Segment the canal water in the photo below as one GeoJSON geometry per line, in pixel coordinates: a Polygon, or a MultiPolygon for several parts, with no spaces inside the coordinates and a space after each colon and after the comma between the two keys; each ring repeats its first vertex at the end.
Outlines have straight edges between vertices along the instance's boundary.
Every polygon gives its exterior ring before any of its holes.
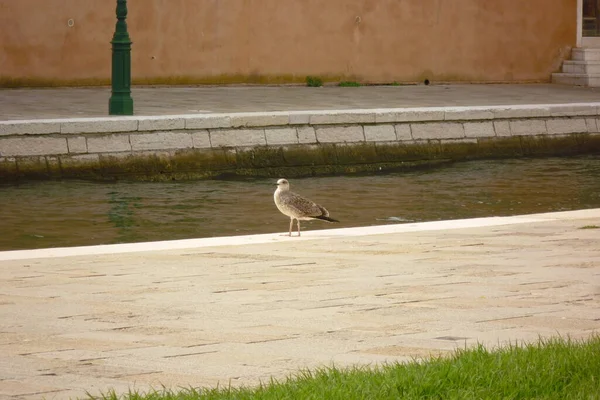
{"type": "MultiPolygon", "coordinates": [[[[276,209],[272,199],[276,178],[244,180],[210,180],[160,183],[134,182],[99,183],[80,181],[57,181],[29,182],[12,185],[0,185],[0,250],[24,249],[104,244],[279,232],[287,232],[289,220],[276,209]]],[[[502,216],[600,207],[600,156],[587,157],[503,160],[462,162],[432,169],[373,175],[304,178],[290,180],[291,189],[325,206],[341,224],[332,225],[319,220],[302,223],[304,230],[493,216],[502,216]]]]}

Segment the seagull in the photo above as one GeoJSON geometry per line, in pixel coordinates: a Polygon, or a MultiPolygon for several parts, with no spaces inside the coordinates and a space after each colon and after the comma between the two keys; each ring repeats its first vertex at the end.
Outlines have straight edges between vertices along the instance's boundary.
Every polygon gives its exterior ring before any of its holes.
{"type": "Polygon", "coordinates": [[[307,220],[318,219],[329,222],[340,222],[337,220],[329,217],[329,212],[323,207],[306,198],[302,197],[295,193],[291,192],[289,182],[285,179],[279,179],[277,182],[277,188],[274,193],[274,201],[279,211],[290,218],[289,236],[291,236],[294,219],[297,221],[298,231],[298,236],[300,236],[300,220],[307,220]]]}

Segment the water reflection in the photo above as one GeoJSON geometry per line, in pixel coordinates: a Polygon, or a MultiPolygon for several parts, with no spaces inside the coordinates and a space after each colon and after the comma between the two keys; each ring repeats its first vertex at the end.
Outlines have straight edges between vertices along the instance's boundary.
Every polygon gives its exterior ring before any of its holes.
{"type": "MultiPolygon", "coordinates": [[[[289,221],[276,210],[272,199],[276,178],[239,181],[226,180],[160,183],[122,182],[114,183],[97,183],[76,181],[34,182],[0,187],[1,250],[116,243],[248,234],[287,231],[289,221]]],[[[365,226],[378,224],[520,214],[600,207],[600,157],[591,157],[481,161],[460,163],[438,169],[367,176],[319,177],[290,180],[292,189],[318,202],[330,210],[332,217],[343,221],[335,227],[365,226]]],[[[315,221],[302,224],[306,230],[330,228],[330,224],[315,221]]]]}

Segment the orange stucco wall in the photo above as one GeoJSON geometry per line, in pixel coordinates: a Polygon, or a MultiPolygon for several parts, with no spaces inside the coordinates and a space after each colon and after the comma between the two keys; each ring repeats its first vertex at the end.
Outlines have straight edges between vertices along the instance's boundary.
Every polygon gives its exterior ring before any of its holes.
{"type": "MultiPolygon", "coordinates": [[[[133,41],[132,68],[134,82],[173,83],[256,81],[302,81],[306,75],[355,79],[364,82],[420,81],[426,78],[435,81],[548,81],[551,73],[557,70],[576,40],[576,0],[243,0],[129,0],[129,30],[133,41]]],[[[116,0],[0,0],[0,83],[5,84],[52,84],[107,83],[110,76],[110,40],[114,30],[116,0]],[[73,19],[74,26],[68,27],[68,19],[73,19]]]]}

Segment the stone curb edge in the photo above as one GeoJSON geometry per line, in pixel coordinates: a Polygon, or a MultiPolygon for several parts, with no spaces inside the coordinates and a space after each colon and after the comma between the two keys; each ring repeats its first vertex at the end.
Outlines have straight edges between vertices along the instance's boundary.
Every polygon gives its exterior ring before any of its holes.
{"type": "Polygon", "coordinates": [[[468,107],[431,107],[409,108],[298,111],[268,112],[193,114],[158,116],[141,116],[84,118],[17,120],[0,121],[0,136],[19,135],[101,133],[167,131],[176,130],[232,128],[307,125],[381,124],[386,123],[452,121],[464,121],[529,118],[591,116],[600,115],[600,102],[594,103],[545,104],[535,105],[472,106],[468,107]]]}

